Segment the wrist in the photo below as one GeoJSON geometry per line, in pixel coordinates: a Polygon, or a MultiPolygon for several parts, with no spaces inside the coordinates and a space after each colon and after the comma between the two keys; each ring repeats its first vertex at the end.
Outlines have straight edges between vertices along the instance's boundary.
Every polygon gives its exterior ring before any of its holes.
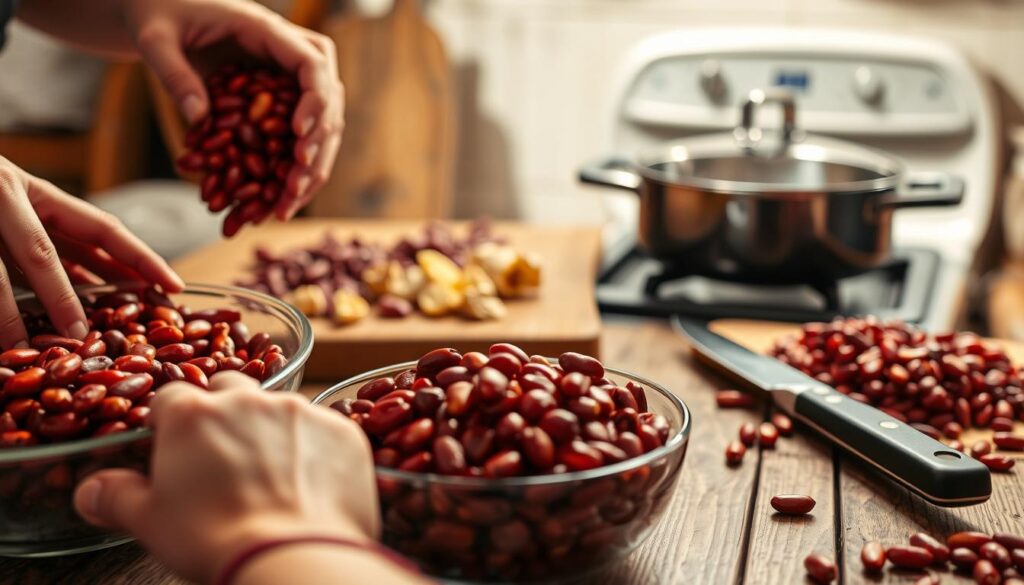
{"type": "Polygon", "coordinates": [[[298,536],[259,542],[239,552],[218,575],[214,585],[258,585],[291,581],[313,585],[317,583],[336,583],[339,575],[345,575],[347,581],[368,582],[371,577],[376,584],[419,582],[419,569],[409,560],[375,542],[364,543],[342,538],[298,536]]]}
{"type": "Polygon", "coordinates": [[[375,543],[374,539],[363,531],[352,521],[345,519],[333,519],[313,522],[305,519],[283,514],[259,514],[250,517],[243,521],[231,523],[220,530],[211,531],[209,564],[204,582],[213,583],[231,561],[247,549],[262,543],[301,537],[317,537],[342,539],[351,541],[355,544],[368,544],[375,543]]]}

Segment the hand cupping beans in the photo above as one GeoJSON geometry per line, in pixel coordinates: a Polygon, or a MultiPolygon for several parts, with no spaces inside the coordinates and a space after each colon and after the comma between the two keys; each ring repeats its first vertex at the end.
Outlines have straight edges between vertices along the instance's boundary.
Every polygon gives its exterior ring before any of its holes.
{"type": "Polygon", "coordinates": [[[259,224],[267,218],[280,198],[293,165],[295,136],[291,124],[299,93],[298,83],[293,75],[266,66],[226,64],[206,79],[206,83],[211,101],[211,113],[190,128],[185,137],[186,152],[177,161],[178,167],[186,173],[202,173],[201,194],[210,211],[217,212],[231,208],[224,221],[223,234],[230,238],[246,223],[259,224]]]}
{"type": "Polygon", "coordinates": [[[31,347],[0,351],[0,419],[0,447],[16,447],[105,435],[145,426],[149,415],[148,402],[164,383],[181,380],[206,388],[208,376],[221,369],[235,369],[262,381],[281,371],[287,361],[280,346],[272,343],[267,333],[250,334],[240,319],[240,312],[230,309],[192,311],[187,307],[174,305],[167,297],[152,288],[140,293],[121,291],[83,300],[91,329],[83,341],[56,336],[45,318],[37,315],[25,316],[31,347]]]}

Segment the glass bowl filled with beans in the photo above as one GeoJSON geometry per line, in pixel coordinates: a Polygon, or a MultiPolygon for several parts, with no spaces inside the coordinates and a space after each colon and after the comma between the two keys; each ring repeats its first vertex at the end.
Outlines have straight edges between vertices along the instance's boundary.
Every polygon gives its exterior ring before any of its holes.
{"type": "Polygon", "coordinates": [[[98,285],[78,289],[90,321],[90,334],[82,341],[54,335],[33,294],[18,297],[30,337],[30,347],[0,352],[0,556],[49,556],[94,550],[125,542],[129,537],[88,526],[72,509],[72,493],[79,480],[100,468],[117,467],[145,470],[148,466],[152,434],[146,427],[150,401],[164,383],[181,379],[205,388],[209,376],[223,369],[235,369],[260,380],[265,390],[296,391],[313,343],[312,329],[302,313],[274,298],[241,288],[191,284],[181,293],[167,296],[155,290],[123,285],[98,285]]]}
{"type": "Polygon", "coordinates": [[[608,566],[634,550],[650,533],[667,506],[683,462],[692,422],[686,405],[663,386],[636,375],[603,366],[596,358],[568,352],[556,359],[529,355],[514,345],[498,343],[487,354],[439,348],[417,360],[371,371],[328,389],[314,400],[359,423],[373,446],[382,513],[384,543],[417,562],[427,574],[458,582],[564,582],[608,566]]]}

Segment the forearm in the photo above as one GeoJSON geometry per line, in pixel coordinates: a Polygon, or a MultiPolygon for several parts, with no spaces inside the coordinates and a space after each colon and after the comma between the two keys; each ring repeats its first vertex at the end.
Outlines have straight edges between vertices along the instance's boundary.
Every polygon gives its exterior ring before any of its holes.
{"type": "Polygon", "coordinates": [[[377,554],[350,547],[328,544],[298,544],[276,548],[262,554],[246,564],[237,575],[232,585],[278,585],[282,583],[302,583],[308,585],[368,584],[377,585],[424,585],[431,582],[420,576],[415,575],[377,554]]]}
{"type": "Polygon", "coordinates": [[[135,43],[128,30],[126,7],[134,0],[91,0],[85,3],[78,0],[21,0],[18,5],[16,17],[30,26],[73,45],[96,52],[126,57],[136,56],[135,43]]]}

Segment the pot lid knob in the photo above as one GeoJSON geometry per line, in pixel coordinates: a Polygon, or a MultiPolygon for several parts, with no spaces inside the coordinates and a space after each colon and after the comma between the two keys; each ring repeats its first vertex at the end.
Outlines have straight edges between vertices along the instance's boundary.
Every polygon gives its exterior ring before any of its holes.
{"type": "Polygon", "coordinates": [[[762,128],[755,125],[754,120],[757,109],[762,106],[769,103],[775,103],[781,105],[783,118],[778,147],[772,154],[780,154],[786,151],[794,136],[796,129],[795,121],[796,113],[795,100],[793,94],[785,90],[774,88],[769,90],[755,89],[750,92],[741,109],[741,123],[734,131],[734,136],[741,147],[749,152],[754,153],[758,145],[764,137],[764,132],[762,128]]]}

